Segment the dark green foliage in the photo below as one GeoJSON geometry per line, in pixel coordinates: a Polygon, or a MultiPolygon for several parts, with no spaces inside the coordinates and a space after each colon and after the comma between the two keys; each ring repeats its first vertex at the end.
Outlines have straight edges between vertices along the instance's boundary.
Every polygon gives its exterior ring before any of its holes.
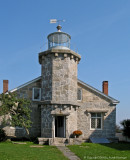
{"type": "Polygon", "coordinates": [[[16,127],[14,126],[24,127],[28,135],[29,135],[29,130],[27,129],[31,127],[30,113],[31,111],[29,107],[31,105],[30,101],[24,98],[19,98],[15,95],[17,94],[11,93],[7,93],[9,94],[1,94],[0,97],[0,115],[4,115],[4,116],[3,120],[4,124],[11,124],[9,125],[16,127]],[[9,115],[11,118],[6,119],[7,115],[9,115]]]}
{"type": "Polygon", "coordinates": [[[1,142],[6,140],[6,134],[4,130],[0,128],[0,142],[1,142]]]}
{"type": "Polygon", "coordinates": [[[123,120],[121,123],[121,124],[123,127],[123,135],[129,138],[130,138],[130,119],[126,119],[128,120],[123,120]]]}

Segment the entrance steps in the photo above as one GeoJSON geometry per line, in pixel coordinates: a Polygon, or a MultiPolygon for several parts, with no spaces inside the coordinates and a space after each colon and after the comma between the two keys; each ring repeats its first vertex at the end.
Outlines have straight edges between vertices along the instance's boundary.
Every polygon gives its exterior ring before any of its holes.
{"type": "Polygon", "coordinates": [[[63,146],[77,144],[81,144],[83,142],[82,139],[78,138],[67,138],[69,139],[60,137],[50,138],[44,138],[40,137],[38,138],[39,144],[44,145],[48,144],[46,145],[58,146],[63,146]]]}
{"type": "Polygon", "coordinates": [[[67,146],[65,145],[69,144],[69,142],[67,138],[63,138],[59,137],[61,138],[55,137],[55,138],[51,140],[53,140],[51,144],[49,145],[60,146],[67,146]]]}
{"type": "Polygon", "coordinates": [[[58,138],[60,137],[50,138],[44,138],[40,137],[38,138],[39,144],[43,145],[50,144],[48,145],[60,146],[64,146],[68,144],[69,144],[69,142],[67,138],[60,138],[62,137],[58,138]]]}

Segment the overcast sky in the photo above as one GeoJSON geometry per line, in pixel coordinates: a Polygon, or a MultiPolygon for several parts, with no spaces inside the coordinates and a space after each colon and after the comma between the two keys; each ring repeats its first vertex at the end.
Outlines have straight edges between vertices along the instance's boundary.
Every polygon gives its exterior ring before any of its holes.
{"type": "Polygon", "coordinates": [[[78,67],[78,78],[83,81],[102,91],[102,81],[107,80],[109,81],[109,95],[121,102],[117,106],[117,123],[126,118],[130,118],[130,41],[130,0],[53,0],[0,0],[0,93],[3,89],[3,79],[9,79],[9,89],[12,89],[41,75],[41,68],[38,62],[38,54],[42,48],[42,50],[46,50],[47,35],[52,32],[56,31],[56,24],[50,24],[49,19],[65,19],[67,22],[61,23],[63,31],[69,33],[71,36],[71,44],[73,51],[75,48],[82,57],[78,67]]]}

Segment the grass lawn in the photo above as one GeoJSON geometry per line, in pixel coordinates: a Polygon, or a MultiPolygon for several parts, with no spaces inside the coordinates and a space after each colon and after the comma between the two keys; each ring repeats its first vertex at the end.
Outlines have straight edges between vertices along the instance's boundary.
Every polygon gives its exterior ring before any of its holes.
{"type": "Polygon", "coordinates": [[[64,156],[56,147],[44,145],[42,148],[38,148],[30,147],[30,146],[34,145],[34,144],[30,142],[25,142],[28,144],[14,144],[11,142],[2,142],[4,143],[0,143],[0,160],[67,160],[66,156],[65,158],[64,156]]]}
{"type": "Polygon", "coordinates": [[[79,157],[83,160],[95,160],[93,159],[100,160],[130,160],[130,143],[118,143],[104,144],[100,144],[86,143],[81,144],[83,145],[78,145],[68,146],[69,149],[73,152],[79,157]]]}

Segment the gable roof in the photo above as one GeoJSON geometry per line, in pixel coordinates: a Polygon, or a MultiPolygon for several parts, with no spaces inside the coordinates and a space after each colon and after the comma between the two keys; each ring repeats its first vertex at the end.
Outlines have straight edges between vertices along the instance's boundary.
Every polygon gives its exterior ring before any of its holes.
{"type": "Polygon", "coordinates": [[[85,83],[82,81],[78,79],[78,83],[82,84],[83,85],[93,91],[97,93],[103,97],[111,101],[112,101],[113,104],[118,104],[119,102],[119,101],[107,95],[95,88],[91,86],[86,83],[85,83]]]}
{"type": "Polygon", "coordinates": [[[28,85],[33,83],[41,79],[41,76],[38,77],[32,80],[27,82],[28,83],[24,83],[24,84],[17,87],[9,91],[10,92],[14,92],[22,88],[27,86],[28,85]]]}
{"type": "MultiPolygon", "coordinates": [[[[103,97],[109,100],[114,104],[118,104],[119,102],[119,101],[107,95],[95,88],[91,86],[86,83],[85,83],[82,81],[78,79],[78,83],[79,83],[91,90],[95,92],[96,93],[97,93],[103,97]]],[[[41,80],[41,76],[38,77],[26,83],[24,83],[24,84],[17,87],[11,90],[10,91],[10,92],[14,92],[22,88],[27,86],[28,85],[33,83],[39,80],[41,80]]]]}

